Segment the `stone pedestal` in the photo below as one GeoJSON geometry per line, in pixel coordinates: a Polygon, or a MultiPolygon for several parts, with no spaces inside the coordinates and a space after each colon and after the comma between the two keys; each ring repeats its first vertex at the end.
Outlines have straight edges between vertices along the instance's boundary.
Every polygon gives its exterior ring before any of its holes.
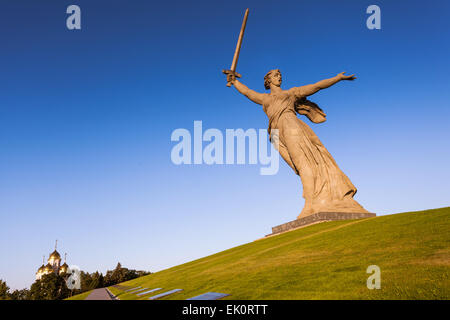
{"type": "Polygon", "coordinates": [[[321,222],[341,220],[348,220],[368,218],[377,216],[373,213],[356,213],[334,212],[320,212],[303,218],[298,219],[276,226],[272,228],[272,233],[266,236],[270,236],[288,231],[294,229],[307,226],[313,224],[321,222]]]}

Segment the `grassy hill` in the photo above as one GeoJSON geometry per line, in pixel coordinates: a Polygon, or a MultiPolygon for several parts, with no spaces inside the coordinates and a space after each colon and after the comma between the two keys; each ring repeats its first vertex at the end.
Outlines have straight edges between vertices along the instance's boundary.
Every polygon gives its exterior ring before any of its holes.
{"type": "Polygon", "coordinates": [[[87,291],[83,293],[76,295],[73,296],[66,299],[64,300],[84,300],[91,294],[93,290],[88,290],[90,291],[87,291]]]}
{"type": "Polygon", "coordinates": [[[450,299],[450,207],[425,211],[404,213],[359,220],[341,221],[321,223],[243,245],[200,259],[130,281],[121,284],[125,286],[155,288],[159,287],[165,289],[142,297],[127,293],[114,287],[109,289],[122,300],[131,299],[147,299],[151,295],[177,288],[185,290],[162,299],[185,299],[210,291],[232,294],[228,299],[450,299]],[[381,270],[381,289],[369,290],[365,284],[370,275],[365,272],[369,265],[378,265],[381,270]]]}

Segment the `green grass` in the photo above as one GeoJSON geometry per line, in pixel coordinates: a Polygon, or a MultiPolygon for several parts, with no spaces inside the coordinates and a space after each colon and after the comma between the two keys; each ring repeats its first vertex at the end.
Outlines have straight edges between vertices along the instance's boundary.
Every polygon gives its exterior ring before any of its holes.
{"type": "Polygon", "coordinates": [[[87,291],[83,293],[76,295],[73,296],[66,299],[64,300],[85,300],[87,297],[93,290],[89,290],[91,291],[87,291]]]}
{"type": "MultiPolygon", "coordinates": [[[[231,294],[230,299],[450,299],[449,269],[450,263],[450,207],[433,210],[405,213],[360,220],[331,222],[314,225],[240,246],[197,260],[124,283],[122,285],[147,287],[151,288],[162,287],[165,291],[181,287],[184,291],[162,299],[184,299],[210,291],[227,293],[231,294]],[[365,271],[369,265],[378,265],[381,269],[381,290],[367,290],[366,282],[368,275],[365,271]]],[[[138,299],[136,295],[126,293],[116,288],[110,287],[111,291],[121,299],[138,299]]],[[[149,294],[139,299],[148,299],[149,294]]]]}
{"type": "MultiPolygon", "coordinates": [[[[177,288],[185,290],[162,299],[185,299],[210,291],[232,294],[227,299],[450,299],[450,282],[449,278],[450,254],[450,207],[425,211],[404,213],[359,220],[327,222],[314,225],[243,245],[200,259],[121,284],[134,287],[163,288],[160,292],[177,288]],[[365,284],[369,275],[365,272],[369,265],[378,265],[381,270],[381,289],[369,290],[365,284]]],[[[140,298],[110,286],[110,290],[122,300],[133,299],[146,299],[157,292],[140,298]]]]}

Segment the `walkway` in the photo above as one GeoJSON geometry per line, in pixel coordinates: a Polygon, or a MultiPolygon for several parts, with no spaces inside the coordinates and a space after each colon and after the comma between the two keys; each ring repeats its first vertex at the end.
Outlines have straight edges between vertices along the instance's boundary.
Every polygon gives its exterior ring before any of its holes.
{"type": "Polygon", "coordinates": [[[106,288],[97,288],[99,289],[94,289],[88,296],[85,300],[113,300],[109,293],[107,292],[106,288]]]}

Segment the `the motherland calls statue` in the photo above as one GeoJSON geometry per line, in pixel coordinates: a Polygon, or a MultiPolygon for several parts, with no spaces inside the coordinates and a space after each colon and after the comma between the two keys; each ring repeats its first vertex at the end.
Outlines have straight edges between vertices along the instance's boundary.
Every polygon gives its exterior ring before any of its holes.
{"type": "Polygon", "coordinates": [[[298,219],[322,212],[337,213],[368,213],[353,197],[357,190],[350,180],[339,168],[333,158],[310,127],[297,117],[297,113],[307,116],[313,123],[320,123],[326,121],[326,115],[316,104],[306,99],[320,90],[327,88],[342,80],[352,80],[356,79],[354,75],[347,75],[343,72],[332,78],[323,80],[313,84],[292,88],[288,90],[281,89],[282,78],[280,70],[276,69],[268,72],[264,78],[264,86],[271,93],[259,93],[250,89],[235,78],[241,76],[235,71],[240,48],[248,14],[247,8],[231,69],[222,71],[227,75],[228,86],[234,85],[237,90],[255,103],[262,106],[269,119],[269,132],[271,140],[277,148],[283,158],[301,179],[303,186],[303,196],[305,200],[305,205],[298,219]]]}

